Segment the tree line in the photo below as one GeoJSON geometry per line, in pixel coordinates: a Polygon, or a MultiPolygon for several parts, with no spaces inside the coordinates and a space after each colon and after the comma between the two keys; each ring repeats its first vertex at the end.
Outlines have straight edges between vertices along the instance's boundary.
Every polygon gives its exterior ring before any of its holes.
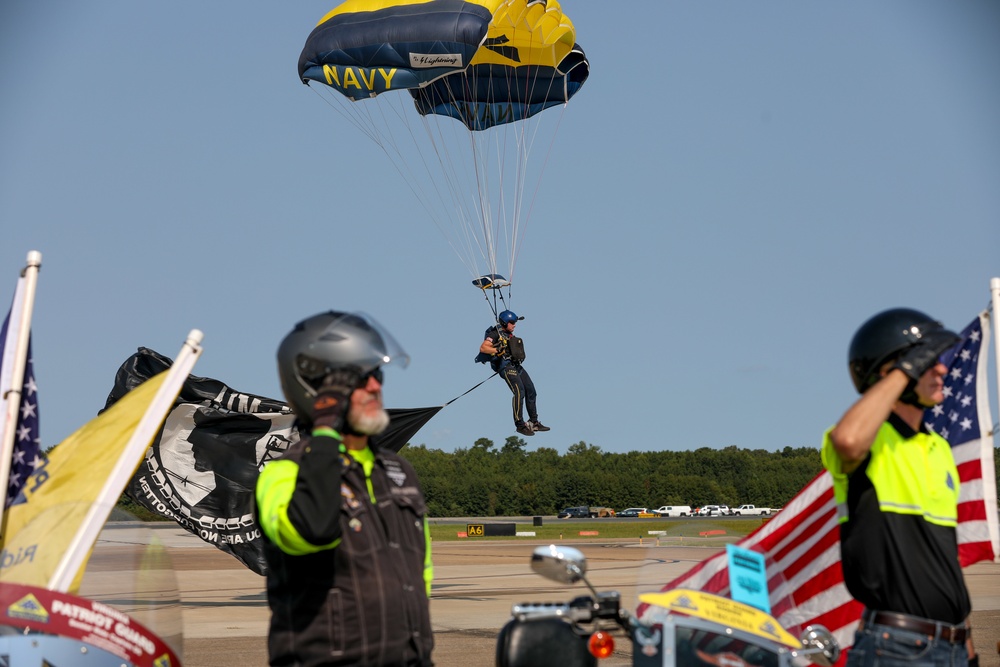
{"type": "Polygon", "coordinates": [[[733,507],[746,503],[769,507],[782,507],[823,469],[818,449],[788,447],[776,452],[743,449],[733,446],[722,449],[700,448],[693,451],[669,451],[610,453],[582,441],[570,446],[564,456],[552,448],[542,447],[529,451],[523,438],[511,435],[498,449],[492,440],[481,438],[470,447],[448,452],[410,444],[401,453],[416,469],[432,516],[506,516],[551,515],[566,507],[582,505],[611,507],[619,511],[627,507],[657,508],[663,505],[685,505],[726,504],[733,507]]]}

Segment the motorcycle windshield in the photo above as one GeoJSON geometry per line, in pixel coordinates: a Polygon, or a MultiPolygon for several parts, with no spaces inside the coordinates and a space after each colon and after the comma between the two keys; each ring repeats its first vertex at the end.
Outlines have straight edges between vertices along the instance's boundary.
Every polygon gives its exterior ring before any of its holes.
{"type": "Polygon", "coordinates": [[[717,628],[687,627],[679,624],[674,626],[673,636],[666,642],[666,651],[673,650],[676,665],[718,665],[722,667],[778,667],[782,662],[782,652],[777,646],[728,634],[717,628]],[[670,639],[674,642],[671,648],[670,639]]]}
{"type": "Polygon", "coordinates": [[[656,644],[658,649],[648,648],[648,653],[661,657],[660,651],[676,660],[676,665],[717,665],[729,667],[755,666],[766,667],[790,664],[794,651],[801,649],[801,616],[796,609],[783,574],[773,562],[761,559],[759,576],[753,584],[738,570],[725,569],[713,583],[716,594],[690,589],[663,589],[663,585],[697,564],[664,558],[648,560],[641,570],[637,587],[639,604],[643,611],[641,618],[648,627],[656,628],[658,632],[645,637],[640,633],[635,638],[638,644],[648,641],[656,644]],[[766,602],[755,606],[739,593],[740,586],[754,588],[766,602]]]}
{"type": "MultiPolygon", "coordinates": [[[[116,510],[116,520],[106,524],[97,537],[82,574],[74,580],[75,591],[67,592],[49,589],[50,570],[58,569],[47,556],[50,552],[57,562],[74,548],[59,544],[64,535],[34,531],[31,524],[9,538],[3,553],[4,566],[0,572],[0,655],[9,656],[9,665],[32,664],[73,665],[79,667],[180,667],[183,654],[183,623],[180,593],[172,563],[164,545],[145,524],[116,510]]],[[[58,506],[45,511],[71,517],[82,509],[58,506]]],[[[38,525],[45,523],[45,517],[40,517],[38,525]]]]}

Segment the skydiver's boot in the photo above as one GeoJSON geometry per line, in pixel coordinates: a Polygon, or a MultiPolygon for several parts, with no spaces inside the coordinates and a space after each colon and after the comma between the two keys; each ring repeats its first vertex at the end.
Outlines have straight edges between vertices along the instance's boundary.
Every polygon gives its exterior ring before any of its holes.
{"type": "Polygon", "coordinates": [[[544,425],[536,419],[528,422],[527,423],[532,430],[538,432],[542,432],[551,430],[550,428],[544,425]]]}
{"type": "Polygon", "coordinates": [[[516,431],[521,434],[527,436],[533,436],[534,432],[529,422],[516,425],[516,431]]]}

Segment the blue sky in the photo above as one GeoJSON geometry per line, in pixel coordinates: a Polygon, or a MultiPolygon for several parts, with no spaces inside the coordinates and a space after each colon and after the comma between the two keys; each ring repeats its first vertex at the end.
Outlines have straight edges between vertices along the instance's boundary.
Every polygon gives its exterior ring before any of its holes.
{"type": "MultiPolygon", "coordinates": [[[[989,278],[1000,275],[1000,8],[993,1],[773,2],[603,2],[566,0],[563,5],[591,62],[591,77],[563,114],[519,257],[511,307],[527,318],[519,326],[539,395],[540,418],[553,430],[526,440],[530,448],[588,442],[606,451],[813,446],[855,398],[846,370],[846,347],[857,325],[881,309],[903,305],[929,311],[957,331],[989,302],[989,278]]],[[[12,0],[0,5],[0,260],[10,296],[28,250],[43,252],[33,329],[43,444],[56,444],[101,410],[119,365],[141,345],[174,357],[190,328],[203,329],[205,351],[194,371],[245,391],[279,397],[273,352],[294,321],[329,308],[369,311],[393,332],[413,358],[409,369],[387,373],[386,404],[397,407],[443,404],[490,375],[472,360],[491,315],[460,261],[377,150],[296,78],[296,61],[306,36],[334,2],[153,3],[12,0]]],[[[507,390],[496,377],[440,412],[413,441],[449,451],[485,436],[500,445],[513,432],[507,390]]]]}

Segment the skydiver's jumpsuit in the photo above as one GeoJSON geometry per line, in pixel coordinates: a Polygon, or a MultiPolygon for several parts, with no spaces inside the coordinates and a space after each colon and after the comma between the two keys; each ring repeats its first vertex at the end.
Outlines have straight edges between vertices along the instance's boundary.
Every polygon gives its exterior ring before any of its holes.
{"type": "Polygon", "coordinates": [[[267,570],[267,590],[271,616],[268,644],[270,665],[291,667],[354,666],[430,667],[433,644],[428,604],[432,570],[424,499],[412,466],[393,452],[382,450],[345,451],[339,439],[317,433],[296,443],[279,459],[266,464],[256,486],[257,515],[263,533],[267,570]]]}
{"type": "MultiPolygon", "coordinates": [[[[520,363],[511,360],[508,355],[499,355],[490,359],[491,368],[503,378],[512,393],[512,410],[515,427],[524,426],[523,412],[526,407],[530,421],[537,421],[536,391],[530,376],[520,363]]],[[[484,338],[496,342],[498,336],[509,341],[510,334],[496,326],[492,326],[486,330],[484,338]]]]}

